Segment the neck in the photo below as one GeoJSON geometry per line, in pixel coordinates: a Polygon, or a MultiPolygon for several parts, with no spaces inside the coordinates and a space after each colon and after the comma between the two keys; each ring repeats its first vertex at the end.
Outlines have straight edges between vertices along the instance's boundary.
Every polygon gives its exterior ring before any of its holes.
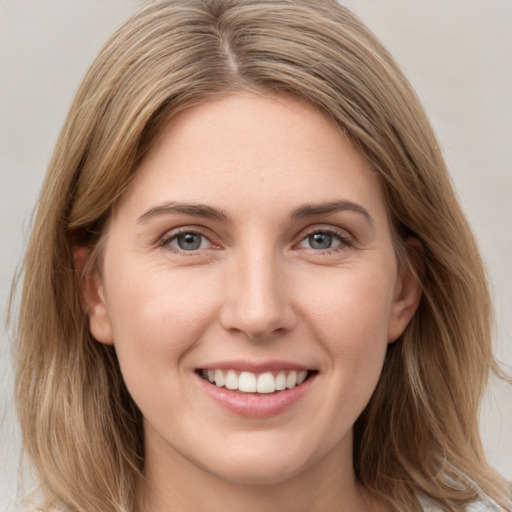
{"type": "Polygon", "coordinates": [[[341,453],[347,451],[344,446],[340,446],[318,462],[302,472],[283,481],[269,484],[254,484],[229,481],[198,466],[175,452],[164,460],[161,455],[152,461],[150,446],[146,451],[145,479],[139,483],[138,498],[140,512],[166,512],[170,510],[180,510],[180,512],[225,512],[228,503],[230,510],[242,510],[246,512],[281,512],[288,509],[298,512],[380,512],[385,510],[357,483],[352,466],[352,453],[341,453]]]}

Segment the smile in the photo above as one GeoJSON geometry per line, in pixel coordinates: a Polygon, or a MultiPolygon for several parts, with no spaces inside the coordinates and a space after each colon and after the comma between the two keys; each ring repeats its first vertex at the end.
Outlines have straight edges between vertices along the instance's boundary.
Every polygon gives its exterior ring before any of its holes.
{"type": "Polygon", "coordinates": [[[223,370],[221,369],[204,369],[199,372],[201,377],[219,388],[226,388],[227,390],[238,391],[244,393],[254,393],[269,394],[294,388],[304,382],[308,377],[310,373],[306,370],[284,370],[273,372],[254,373],[249,371],[239,371],[232,369],[223,370]]]}
{"type": "Polygon", "coordinates": [[[303,365],[282,361],[251,362],[238,360],[213,363],[207,366],[196,368],[195,373],[199,385],[212,400],[223,409],[238,416],[263,419],[278,415],[291,408],[297,403],[302,401],[302,397],[308,394],[320,372],[316,369],[309,369],[303,365]]]}

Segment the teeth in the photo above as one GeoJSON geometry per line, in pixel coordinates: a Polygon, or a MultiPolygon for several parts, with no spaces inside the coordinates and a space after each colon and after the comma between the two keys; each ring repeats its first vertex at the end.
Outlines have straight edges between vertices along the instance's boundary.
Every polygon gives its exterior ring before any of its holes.
{"type": "Polygon", "coordinates": [[[257,393],[273,393],[275,390],[275,379],[271,373],[263,373],[258,376],[257,383],[257,393]]]}
{"type": "Polygon", "coordinates": [[[282,372],[279,372],[275,380],[275,389],[279,391],[286,389],[286,375],[284,371],[280,371],[282,372]]]}
{"type": "Polygon", "coordinates": [[[297,372],[295,371],[293,371],[289,373],[286,380],[286,386],[289,390],[290,389],[296,386],[297,382],[297,372]]]}
{"type": "Polygon", "coordinates": [[[239,385],[239,380],[237,375],[235,371],[233,370],[228,370],[226,375],[225,384],[226,388],[231,390],[235,390],[238,389],[239,385]]]}
{"type": "Polygon", "coordinates": [[[248,393],[258,393],[267,394],[295,387],[303,383],[309,373],[304,370],[298,372],[294,370],[289,372],[281,371],[275,375],[270,372],[265,372],[258,375],[247,371],[243,371],[238,374],[235,370],[217,370],[203,370],[201,373],[203,377],[218,387],[225,387],[230,390],[237,390],[248,393]]]}
{"type": "Polygon", "coordinates": [[[256,376],[252,373],[244,371],[240,373],[239,380],[239,384],[238,389],[243,392],[256,392],[257,386],[256,376]]]}
{"type": "Polygon", "coordinates": [[[303,383],[307,376],[307,371],[299,371],[297,375],[297,385],[299,385],[302,383],[303,383]]]}
{"type": "Polygon", "coordinates": [[[215,383],[217,387],[222,387],[225,385],[225,381],[224,376],[221,370],[215,370],[215,383]]]}

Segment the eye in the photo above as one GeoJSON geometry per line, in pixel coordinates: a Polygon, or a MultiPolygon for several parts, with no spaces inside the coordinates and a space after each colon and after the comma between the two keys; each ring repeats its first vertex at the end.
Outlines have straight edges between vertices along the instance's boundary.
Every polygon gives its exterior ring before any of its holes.
{"type": "Polygon", "coordinates": [[[333,235],[326,233],[315,233],[308,236],[307,240],[310,247],[317,250],[328,249],[332,248],[333,242],[333,235]]]}
{"type": "Polygon", "coordinates": [[[169,247],[180,252],[190,252],[210,248],[212,245],[208,238],[199,232],[191,231],[183,231],[183,232],[171,234],[162,240],[161,245],[169,247]]]}
{"type": "Polygon", "coordinates": [[[328,230],[320,230],[309,233],[298,245],[298,247],[319,251],[340,250],[350,246],[351,242],[349,238],[346,234],[328,230]]]}

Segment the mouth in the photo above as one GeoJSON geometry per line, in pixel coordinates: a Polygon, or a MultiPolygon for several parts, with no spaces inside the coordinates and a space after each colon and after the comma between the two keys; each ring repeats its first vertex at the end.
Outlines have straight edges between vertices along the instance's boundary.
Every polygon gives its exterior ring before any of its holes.
{"type": "Polygon", "coordinates": [[[202,379],[218,388],[224,388],[230,391],[242,394],[270,395],[279,393],[299,387],[318,373],[316,370],[286,370],[268,371],[257,373],[249,371],[242,371],[234,369],[206,369],[200,368],[195,371],[202,379]]]}

